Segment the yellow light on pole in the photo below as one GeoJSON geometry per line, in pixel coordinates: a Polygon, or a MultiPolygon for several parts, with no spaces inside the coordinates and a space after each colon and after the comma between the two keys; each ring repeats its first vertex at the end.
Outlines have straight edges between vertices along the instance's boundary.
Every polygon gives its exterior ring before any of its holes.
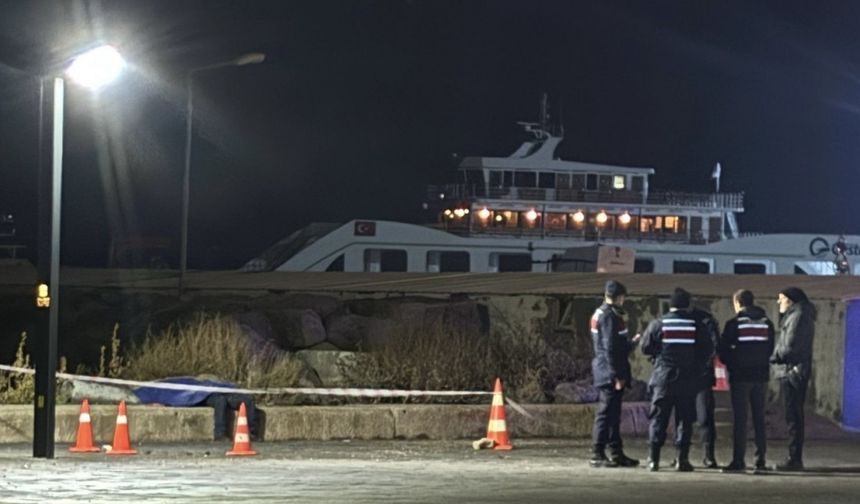
{"type": "Polygon", "coordinates": [[[37,285],[36,294],[36,306],[39,308],[49,308],[50,306],[49,286],[43,283],[37,285]]]}
{"type": "Polygon", "coordinates": [[[490,217],[490,211],[485,207],[478,212],[479,219],[486,220],[490,217]]]}
{"type": "Polygon", "coordinates": [[[585,218],[585,214],[580,210],[579,210],[572,215],[573,219],[575,223],[580,224],[584,222],[585,218]]]}
{"type": "Polygon", "coordinates": [[[628,225],[631,221],[631,217],[629,213],[628,212],[624,212],[623,214],[619,216],[619,220],[621,224],[626,225],[628,225]]]}
{"type": "Polygon", "coordinates": [[[603,211],[602,211],[598,213],[596,217],[597,223],[601,225],[605,224],[608,220],[608,215],[603,211]]]}
{"type": "Polygon", "coordinates": [[[526,218],[530,221],[534,221],[538,218],[538,214],[534,209],[530,209],[530,210],[526,212],[526,218]]]}

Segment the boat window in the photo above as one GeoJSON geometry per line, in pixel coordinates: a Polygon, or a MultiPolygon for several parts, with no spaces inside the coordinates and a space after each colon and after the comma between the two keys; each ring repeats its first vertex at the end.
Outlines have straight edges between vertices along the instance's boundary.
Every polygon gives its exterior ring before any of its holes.
{"type": "Polygon", "coordinates": [[[530,254],[520,254],[512,253],[508,254],[502,253],[497,255],[498,265],[498,271],[503,272],[532,271],[532,259],[530,254]]]}
{"type": "Polygon", "coordinates": [[[690,273],[707,274],[711,273],[710,263],[705,261],[692,261],[676,260],[673,264],[673,273],[690,273]]]}
{"type": "Polygon", "coordinates": [[[570,187],[570,178],[571,178],[570,174],[565,174],[559,173],[556,177],[556,188],[562,188],[566,189],[570,187]]]}
{"type": "Polygon", "coordinates": [[[489,183],[490,187],[497,188],[503,187],[503,172],[499,171],[489,171],[489,183]]]}
{"type": "Polygon", "coordinates": [[[428,266],[428,271],[447,272],[470,272],[470,257],[468,252],[462,251],[429,251],[427,260],[428,266]]]}
{"type": "Polygon", "coordinates": [[[548,229],[556,229],[563,230],[566,228],[567,216],[563,213],[547,213],[545,227],[548,229]]]}
{"type": "Polygon", "coordinates": [[[634,273],[654,273],[654,260],[649,258],[636,258],[634,262],[634,273]]]}
{"type": "Polygon", "coordinates": [[[511,171],[506,171],[504,172],[503,173],[503,187],[508,188],[513,186],[513,172],[511,171]]]}
{"type": "Polygon", "coordinates": [[[536,173],[532,172],[516,171],[514,174],[514,185],[517,187],[536,187],[536,173]]]}
{"type": "Polygon", "coordinates": [[[734,274],[768,274],[766,262],[745,261],[735,261],[734,266],[734,274]]]}
{"type": "Polygon", "coordinates": [[[621,190],[625,189],[626,185],[626,177],[622,175],[616,175],[614,176],[613,177],[613,189],[617,190],[621,190]]]}
{"type": "Polygon", "coordinates": [[[599,191],[610,191],[612,187],[613,177],[610,175],[599,175],[599,191]]]}
{"type": "Polygon", "coordinates": [[[582,190],[585,186],[585,176],[581,174],[572,174],[570,177],[570,185],[572,189],[578,190],[582,190]]]}
{"type": "Polygon", "coordinates": [[[547,188],[551,189],[555,188],[556,184],[555,177],[555,173],[541,172],[540,171],[538,179],[538,187],[543,188],[547,188]]]}
{"type": "Polygon", "coordinates": [[[643,192],[644,188],[644,177],[639,175],[631,177],[631,190],[637,192],[643,192]]]}
{"type": "Polygon", "coordinates": [[[408,263],[406,251],[401,249],[365,249],[365,271],[372,272],[403,272],[407,271],[408,263]]]}
{"type": "Polygon", "coordinates": [[[597,174],[586,174],[586,184],[585,189],[590,191],[597,190],[598,186],[598,178],[597,174]]]}
{"type": "Polygon", "coordinates": [[[798,274],[827,275],[834,275],[836,271],[835,264],[831,261],[801,261],[795,263],[795,273],[798,274]]]}
{"type": "Polygon", "coordinates": [[[329,264],[325,271],[330,272],[341,272],[345,270],[345,259],[344,254],[341,254],[329,264]]]}

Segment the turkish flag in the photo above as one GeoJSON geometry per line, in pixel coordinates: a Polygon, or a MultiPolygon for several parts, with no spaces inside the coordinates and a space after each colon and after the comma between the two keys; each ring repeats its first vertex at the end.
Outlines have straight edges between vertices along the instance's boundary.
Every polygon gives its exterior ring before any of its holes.
{"type": "Polygon", "coordinates": [[[355,221],[354,234],[356,236],[375,236],[376,232],[376,223],[372,221],[355,221]]]}

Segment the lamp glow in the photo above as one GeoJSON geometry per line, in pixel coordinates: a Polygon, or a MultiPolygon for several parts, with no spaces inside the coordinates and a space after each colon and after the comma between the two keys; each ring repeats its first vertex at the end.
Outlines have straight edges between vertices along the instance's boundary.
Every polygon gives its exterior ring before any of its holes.
{"type": "Polygon", "coordinates": [[[585,218],[585,217],[584,213],[580,210],[579,210],[572,215],[573,219],[575,223],[580,224],[584,222],[585,218]]]}
{"type": "Polygon", "coordinates": [[[630,213],[626,212],[619,216],[619,220],[621,224],[626,225],[630,223],[631,222],[631,218],[630,213]]]}
{"type": "Polygon", "coordinates": [[[530,221],[534,221],[538,218],[538,214],[533,208],[526,213],[526,218],[530,221]]]}
{"type": "Polygon", "coordinates": [[[478,212],[479,217],[483,220],[487,220],[490,216],[490,211],[485,207],[478,212]]]}
{"type": "Polygon", "coordinates": [[[79,84],[92,89],[97,89],[115,80],[122,71],[126,63],[115,47],[104,45],[86,52],[75,58],[67,72],[68,76],[74,81],[79,84]]]}
{"type": "Polygon", "coordinates": [[[596,216],[597,223],[602,225],[606,223],[608,219],[608,215],[603,211],[600,211],[596,216]]]}

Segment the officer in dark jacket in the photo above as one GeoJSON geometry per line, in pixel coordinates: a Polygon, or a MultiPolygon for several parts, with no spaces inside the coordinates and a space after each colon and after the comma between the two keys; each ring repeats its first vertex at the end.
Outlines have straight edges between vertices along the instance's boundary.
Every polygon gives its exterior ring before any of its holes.
{"type": "Polygon", "coordinates": [[[802,456],[804,439],[804,404],[809,380],[811,375],[812,355],[816,313],[815,308],[809,301],[805,293],[799,288],[790,287],[781,291],[778,296],[778,300],[780,315],[779,332],[770,361],[773,365],[774,375],[779,380],[785,403],[785,416],[789,434],[789,455],[785,462],[776,466],[776,470],[793,471],[803,470],[802,456]]]}
{"type": "Polygon", "coordinates": [[[633,346],[630,340],[623,316],[624,312],[621,307],[625,299],[626,289],[620,282],[610,281],[605,284],[605,295],[604,302],[595,312],[591,319],[590,327],[593,340],[594,358],[592,362],[593,382],[599,393],[599,404],[596,411],[593,428],[593,448],[590,463],[592,467],[631,467],[639,465],[639,461],[628,457],[624,454],[620,432],[621,406],[625,388],[629,386],[631,379],[629,355],[633,346]],[[611,451],[611,458],[607,458],[604,450],[608,446],[611,451]]]}
{"type": "MultiPolygon", "coordinates": [[[[704,453],[703,466],[715,470],[718,466],[715,456],[716,429],[715,424],[715,402],[713,388],[716,383],[714,364],[714,351],[705,356],[701,363],[700,386],[695,398],[696,416],[696,422],[701,430],[701,439],[704,453]]],[[[710,313],[704,310],[693,308],[691,313],[696,322],[703,326],[711,342],[712,348],[716,349],[719,336],[719,324],[710,313]]]]}
{"type": "Polygon", "coordinates": [[[684,472],[694,471],[689,461],[689,453],[693,422],[695,418],[695,397],[700,387],[702,360],[713,352],[712,342],[703,325],[695,320],[690,311],[690,293],[677,287],[671,297],[670,311],[650,323],[643,334],[641,342],[643,354],[653,357],[654,369],[649,385],[652,395],[649,432],[650,446],[649,471],[659,471],[660,450],[665,441],[668,422],[674,409],[676,418],[675,444],[677,449],[677,461],[676,470],[684,472]]]}
{"type": "Polygon", "coordinates": [[[733,301],[736,317],[727,322],[718,347],[719,358],[726,364],[728,370],[733,411],[733,455],[732,462],[723,468],[723,472],[738,472],[746,470],[745,457],[747,438],[747,422],[748,410],[751,406],[755,437],[756,450],[755,457],[755,471],[766,471],[765,395],[769,378],[769,359],[774,347],[774,326],[762,309],[754,304],[754,294],[748,290],[739,290],[733,294],[733,301]]]}

